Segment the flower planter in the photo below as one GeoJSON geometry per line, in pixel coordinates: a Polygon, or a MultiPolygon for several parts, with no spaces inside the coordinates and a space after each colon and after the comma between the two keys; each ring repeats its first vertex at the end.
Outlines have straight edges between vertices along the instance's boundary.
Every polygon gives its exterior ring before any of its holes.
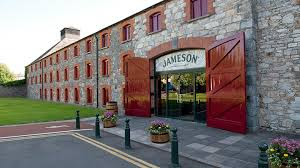
{"type": "Polygon", "coordinates": [[[167,134],[150,134],[150,138],[153,143],[165,143],[169,141],[169,133],[165,133],[167,134]]]}
{"type": "Polygon", "coordinates": [[[115,123],[110,120],[107,120],[103,121],[103,127],[105,128],[109,128],[117,126],[116,125],[116,123],[115,123]]]}
{"type": "MultiPolygon", "coordinates": [[[[271,166],[270,162],[269,164],[269,168],[287,168],[289,167],[285,165],[279,166],[281,167],[275,166],[271,166]]],[[[297,168],[297,166],[292,166],[289,168],[297,168]]]]}

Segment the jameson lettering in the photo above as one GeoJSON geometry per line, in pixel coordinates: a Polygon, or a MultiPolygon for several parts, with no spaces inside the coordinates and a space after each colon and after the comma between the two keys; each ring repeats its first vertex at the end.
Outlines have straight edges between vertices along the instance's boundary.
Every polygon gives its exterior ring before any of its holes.
{"type": "Polygon", "coordinates": [[[190,54],[179,54],[177,55],[176,55],[169,57],[164,60],[163,66],[164,68],[173,64],[176,63],[184,62],[189,63],[197,63],[197,61],[199,58],[199,56],[190,54]]]}

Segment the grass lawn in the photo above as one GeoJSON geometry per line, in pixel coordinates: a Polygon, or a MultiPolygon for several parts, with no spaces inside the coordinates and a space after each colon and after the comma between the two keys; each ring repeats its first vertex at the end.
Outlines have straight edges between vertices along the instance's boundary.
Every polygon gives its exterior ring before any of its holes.
{"type": "Polygon", "coordinates": [[[93,108],[74,105],[70,105],[59,103],[50,102],[20,98],[0,98],[0,126],[7,125],[18,124],[31,123],[40,122],[55,121],[64,120],[75,119],[75,111],[80,109],[80,117],[82,118],[91,117],[95,116],[98,112],[102,113],[104,110],[93,108]]]}

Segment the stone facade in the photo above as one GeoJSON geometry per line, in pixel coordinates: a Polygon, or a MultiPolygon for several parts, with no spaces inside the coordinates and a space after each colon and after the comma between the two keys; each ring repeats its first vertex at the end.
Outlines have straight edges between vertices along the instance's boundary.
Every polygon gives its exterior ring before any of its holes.
{"type": "MultiPolygon", "coordinates": [[[[163,49],[168,46],[175,50],[181,48],[206,48],[212,41],[222,39],[240,32],[245,32],[246,40],[247,90],[247,113],[248,129],[253,132],[261,126],[271,128],[278,131],[285,130],[296,132],[296,126],[299,121],[299,98],[299,75],[299,20],[299,5],[293,4],[293,0],[281,0],[275,3],[275,0],[208,0],[210,14],[196,19],[188,19],[187,13],[188,9],[187,0],[166,0],[151,7],[67,46],[63,49],[51,54],[43,59],[47,59],[47,67],[31,71],[27,74],[28,78],[38,76],[42,73],[47,73],[48,79],[50,71],[53,71],[53,83],[49,83],[49,78],[43,86],[43,90],[53,88],[53,98],[56,102],[56,88],[61,88],[61,101],[64,96],[63,88],[69,88],[69,103],[74,103],[74,87],[78,86],[80,90],[80,105],[86,105],[86,87],[91,86],[93,90],[93,106],[97,106],[97,52],[100,59],[110,57],[110,68],[109,76],[99,75],[99,104],[102,105],[101,92],[101,87],[109,87],[111,100],[118,102],[120,112],[124,115],[123,102],[123,89],[125,81],[122,71],[122,56],[126,53],[132,53],[131,56],[149,58],[151,54],[155,50],[163,49]],[[149,33],[148,25],[149,16],[158,11],[163,11],[163,29],[155,33],[149,33]],[[127,24],[132,24],[132,39],[128,41],[121,41],[121,26],[127,24]],[[96,37],[101,39],[102,32],[110,32],[110,38],[109,47],[102,48],[100,44],[96,44],[96,37]],[[85,61],[91,61],[93,68],[93,79],[85,79],[85,61]],[[76,63],[80,68],[80,80],[73,80],[73,68],[76,63]],[[86,53],[85,47],[87,38],[92,38],[92,53],[86,53]],[[80,44],[80,56],[74,58],[73,49],[74,44],[80,44]],[[63,71],[65,67],[69,67],[69,81],[63,81],[63,71]],[[68,49],[69,57],[68,61],[63,61],[63,50],[68,49]],[[60,64],[55,64],[55,57],[56,53],[60,53],[60,64]],[[56,70],[60,71],[60,82],[55,82],[56,70]],[[52,55],[54,64],[49,67],[49,59],[52,55]],[[193,41],[201,42],[202,46],[197,47],[193,41]],[[188,41],[192,43],[180,44],[188,41]]],[[[34,99],[40,99],[39,92],[43,84],[28,84],[28,97],[34,99]]],[[[27,67],[33,66],[44,60],[38,60],[27,67]]],[[[98,62],[99,73],[101,68],[101,61],[98,62]]],[[[49,92],[47,97],[49,101],[49,92]]]]}
{"type": "Polygon", "coordinates": [[[27,86],[26,85],[16,86],[12,86],[8,87],[2,86],[0,84],[0,97],[26,97],[27,93],[26,94],[27,88],[27,86]]]}

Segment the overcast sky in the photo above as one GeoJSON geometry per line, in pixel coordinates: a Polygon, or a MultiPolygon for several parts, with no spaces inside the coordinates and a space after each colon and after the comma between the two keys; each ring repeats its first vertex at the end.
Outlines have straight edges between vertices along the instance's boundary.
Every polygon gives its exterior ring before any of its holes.
{"type": "Polygon", "coordinates": [[[60,40],[60,30],[66,27],[72,26],[81,30],[81,37],[86,36],[114,23],[133,14],[162,0],[80,0],[0,0],[0,63],[4,63],[8,65],[11,71],[17,74],[20,73],[24,74],[24,67],[35,59],[60,40]]]}

